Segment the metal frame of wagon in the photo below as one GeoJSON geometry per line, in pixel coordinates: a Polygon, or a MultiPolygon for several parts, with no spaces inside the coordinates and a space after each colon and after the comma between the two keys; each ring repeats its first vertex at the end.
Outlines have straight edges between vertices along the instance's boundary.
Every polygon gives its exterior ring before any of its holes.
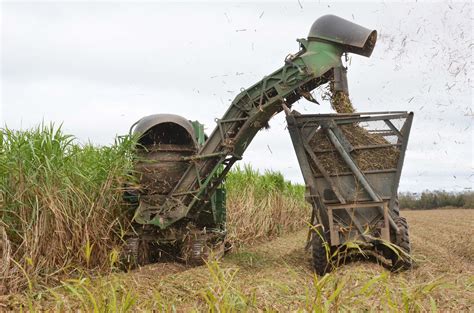
{"type": "Polygon", "coordinates": [[[307,189],[306,199],[312,205],[313,211],[312,223],[318,222],[328,231],[331,245],[336,246],[341,243],[339,224],[334,222],[336,211],[341,210],[345,211],[349,217],[358,234],[364,241],[369,242],[374,239],[367,238],[362,219],[368,213],[367,209],[375,208],[383,222],[380,233],[381,239],[390,241],[390,226],[395,232],[399,231],[394,219],[398,214],[397,192],[414,113],[402,111],[368,112],[341,114],[308,114],[302,115],[294,111],[287,115],[288,128],[307,189]],[[362,146],[352,146],[339,126],[374,121],[383,121],[387,129],[374,131],[376,133],[385,136],[394,136],[398,138],[396,143],[366,145],[362,146]],[[366,171],[360,170],[350,153],[359,150],[384,148],[393,147],[400,152],[396,168],[366,171]],[[349,172],[334,174],[327,173],[316,153],[337,152],[349,169],[349,172]],[[340,178],[357,185],[357,190],[360,186],[368,197],[362,201],[355,200],[348,196],[347,188],[339,188],[337,182],[340,178]],[[309,143],[318,130],[324,131],[332,146],[332,149],[315,150],[310,147],[309,143]],[[336,198],[334,199],[326,199],[321,187],[324,183],[336,198]],[[396,119],[404,119],[402,126],[398,129],[392,121],[396,119]],[[381,191],[388,182],[389,190],[381,191]]]}

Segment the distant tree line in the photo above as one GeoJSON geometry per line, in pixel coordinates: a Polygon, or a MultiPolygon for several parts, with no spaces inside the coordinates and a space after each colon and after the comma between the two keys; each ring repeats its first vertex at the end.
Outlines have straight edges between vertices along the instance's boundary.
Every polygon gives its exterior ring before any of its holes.
{"type": "Polygon", "coordinates": [[[461,192],[433,191],[425,191],[421,193],[404,192],[399,194],[399,204],[401,209],[411,209],[420,210],[433,209],[443,207],[470,208],[474,208],[474,192],[471,191],[461,192]]]}

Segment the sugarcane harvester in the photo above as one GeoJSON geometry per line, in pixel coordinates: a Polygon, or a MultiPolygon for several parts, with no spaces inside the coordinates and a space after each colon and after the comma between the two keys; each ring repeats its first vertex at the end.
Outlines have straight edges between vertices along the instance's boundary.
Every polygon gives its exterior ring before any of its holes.
{"type": "MultiPolygon", "coordinates": [[[[363,213],[352,214],[359,203],[352,193],[364,194],[353,186],[371,185],[361,172],[346,181],[346,190],[341,187],[331,189],[336,183],[330,173],[322,176],[330,180],[319,183],[315,177],[315,167],[309,154],[307,129],[301,126],[301,115],[295,111],[291,111],[292,105],[301,98],[316,102],[310,91],[331,81],[337,90],[347,92],[346,70],[341,61],[343,54],[352,53],[369,57],[376,43],[377,33],[336,16],[328,15],[320,18],[313,24],[307,39],[298,39],[299,51],[286,57],[282,67],[238,94],[208,137],[204,134],[203,125],[175,115],[161,114],[144,117],[131,127],[138,138],[136,150],[137,160],[135,170],[139,187],[128,189],[126,193],[135,206],[133,218],[134,228],[125,238],[124,254],[131,265],[148,263],[157,257],[172,255],[188,262],[199,262],[211,255],[220,256],[225,249],[225,178],[234,163],[240,159],[259,130],[266,127],[271,118],[282,111],[286,112],[290,133],[307,188],[307,200],[314,207],[311,222],[314,265],[319,274],[330,269],[327,254],[323,248],[343,245],[348,240],[359,238],[368,244],[378,246],[381,241],[397,242],[401,232],[396,197],[398,181],[381,180],[390,185],[384,189],[391,191],[380,196],[378,188],[363,189],[371,195],[362,199],[366,208],[375,207],[368,220],[359,218],[363,213]],[[354,221],[355,228],[349,232],[335,231],[335,225],[343,221],[348,224],[354,221]],[[330,200],[326,201],[324,192],[328,187],[332,190],[330,200]],[[343,208],[340,216],[336,213],[338,204],[343,208]],[[333,221],[329,221],[329,212],[333,213],[333,221]]],[[[329,130],[338,138],[343,132],[332,126],[339,122],[338,115],[323,117],[324,121],[317,125],[319,115],[305,119],[306,124],[311,123],[313,133],[329,130]]],[[[410,127],[399,130],[401,143],[396,146],[405,149],[410,127]]],[[[343,115],[343,120],[354,124],[367,115],[343,115]]],[[[352,150],[343,155],[350,160],[352,150]]],[[[384,253],[390,255],[390,249],[383,249],[384,253]]]]}

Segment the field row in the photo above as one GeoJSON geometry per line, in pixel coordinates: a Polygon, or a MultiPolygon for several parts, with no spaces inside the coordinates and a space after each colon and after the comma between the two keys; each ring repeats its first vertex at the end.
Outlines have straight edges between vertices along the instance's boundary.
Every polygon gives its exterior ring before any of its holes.
{"type": "MultiPolygon", "coordinates": [[[[474,305],[474,273],[472,247],[473,229],[454,226],[443,222],[448,220],[474,223],[474,210],[445,210],[441,211],[402,211],[410,223],[414,257],[417,261],[413,270],[401,273],[392,273],[382,266],[370,261],[359,261],[345,264],[323,278],[315,276],[311,268],[309,253],[303,249],[306,236],[304,229],[265,243],[241,248],[225,256],[219,263],[213,261],[206,266],[189,268],[180,263],[165,263],[146,266],[130,273],[115,273],[107,276],[66,281],[62,286],[29,298],[32,307],[67,310],[81,308],[87,311],[96,308],[109,308],[155,310],[233,310],[274,310],[283,311],[301,309],[309,311],[365,310],[372,311],[469,311],[474,305]]],[[[24,298],[10,298],[10,304],[24,302],[24,298]]]]}

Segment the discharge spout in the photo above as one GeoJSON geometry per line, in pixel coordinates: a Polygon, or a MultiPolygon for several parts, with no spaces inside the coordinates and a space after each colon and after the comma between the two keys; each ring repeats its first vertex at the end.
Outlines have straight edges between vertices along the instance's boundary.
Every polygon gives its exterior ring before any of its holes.
{"type": "Polygon", "coordinates": [[[308,36],[308,42],[317,41],[335,44],[341,48],[343,52],[348,52],[370,57],[375,46],[377,38],[377,31],[366,28],[334,15],[326,15],[319,18],[313,23],[308,36]]]}

